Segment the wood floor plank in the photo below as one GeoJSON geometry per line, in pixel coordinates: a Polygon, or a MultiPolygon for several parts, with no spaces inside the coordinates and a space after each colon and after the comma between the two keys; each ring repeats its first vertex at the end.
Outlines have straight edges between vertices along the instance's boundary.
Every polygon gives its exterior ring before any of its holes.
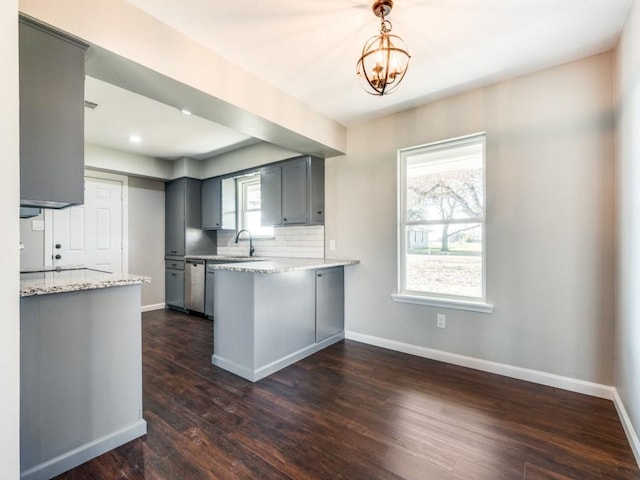
{"type": "Polygon", "coordinates": [[[640,480],[639,471],[612,402],[385,350],[351,341],[340,342],[254,384],[210,364],[213,345],[212,322],[169,310],[143,313],[143,376],[144,416],[148,424],[148,434],[57,477],[58,480],[243,480],[247,479],[290,480],[348,479],[353,480],[587,480],[640,480]]]}

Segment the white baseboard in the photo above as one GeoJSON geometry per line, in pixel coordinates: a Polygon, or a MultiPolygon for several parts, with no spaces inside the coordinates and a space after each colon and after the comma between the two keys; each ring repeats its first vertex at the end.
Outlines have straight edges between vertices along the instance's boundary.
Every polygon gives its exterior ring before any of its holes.
{"type": "Polygon", "coordinates": [[[158,304],[146,305],[141,307],[141,312],[146,312],[165,309],[166,305],[164,303],[160,303],[158,304]]]}
{"type": "Polygon", "coordinates": [[[640,467],[640,440],[635,430],[621,398],[616,388],[614,390],[614,397],[613,402],[617,411],[626,435],[637,463],[640,467]]]}
{"type": "Polygon", "coordinates": [[[373,336],[347,331],[345,335],[348,339],[396,351],[456,365],[496,374],[557,388],[607,399],[614,400],[614,387],[548,373],[475,358],[442,351],[373,336]]]}
{"type": "Polygon", "coordinates": [[[46,480],[54,477],[102,454],[141,436],[145,435],[147,431],[146,421],[141,419],[129,426],[76,448],[61,455],[34,466],[26,470],[22,471],[20,476],[21,480],[46,480]]]}
{"type": "Polygon", "coordinates": [[[256,382],[263,378],[317,352],[327,347],[344,339],[344,334],[341,332],[320,342],[310,345],[268,364],[255,368],[246,365],[242,365],[223,357],[218,354],[213,354],[211,358],[211,363],[252,382],[256,382]]]}

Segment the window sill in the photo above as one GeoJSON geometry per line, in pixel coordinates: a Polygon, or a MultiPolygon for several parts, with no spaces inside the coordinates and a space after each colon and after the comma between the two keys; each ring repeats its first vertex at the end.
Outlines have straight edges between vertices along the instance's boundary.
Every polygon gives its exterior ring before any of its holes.
{"type": "Polygon", "coordinates": [[[401,303],[406,303],[437,307],[485,313],[492,313],[494,309],[493,305],[489,303],[458,300],[446,299],[400,293],[396,293],[391,295],[393,301],[401,303]]]}

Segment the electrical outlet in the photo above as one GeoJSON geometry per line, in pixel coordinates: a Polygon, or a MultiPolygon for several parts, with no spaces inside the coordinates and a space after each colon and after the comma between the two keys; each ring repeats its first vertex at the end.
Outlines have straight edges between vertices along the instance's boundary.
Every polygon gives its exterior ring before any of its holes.
{"type": "Polygon", "coordinates": [[[444,329],[446,326],[446,316],[443,314],[437,314],[437,327],[440,328],[444,329]]]}
{"type": "Polygon", "coordinates": [[[333,239],[332,238],[329,242],[329,250],[331,251],[335,251],[336,247],[336,241],[333,239]]]}

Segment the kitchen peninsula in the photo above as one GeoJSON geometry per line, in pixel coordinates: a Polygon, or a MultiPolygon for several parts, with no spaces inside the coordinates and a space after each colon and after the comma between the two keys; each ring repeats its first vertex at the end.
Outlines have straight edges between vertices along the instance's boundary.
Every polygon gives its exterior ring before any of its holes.
{"type": "Polygon", "coordinates": [[[21,312],[21,410],[20,414],[21,436],[21,479],[48,479],[146,433],[146,423],[142,417],[141,302],[140,285],[151,281],[148,277],[115,274],[84,268],[70,268],[22,272],[21,277],[20,300],[21,312]]]}
{"type": "Polygon", "coordinates": [[[214,301],[214,351],[212,357],[213,364],[254,382],[271,374],[344,338],[344,266],[360,263],[356,260],[311,259],[305,258],[246,258],[236,262],[215,263],[225,257],[213,256],[195,256],[188,258],[208,260],[207,271],[215,271],[215,280],[213,288],[214,301]]]}

